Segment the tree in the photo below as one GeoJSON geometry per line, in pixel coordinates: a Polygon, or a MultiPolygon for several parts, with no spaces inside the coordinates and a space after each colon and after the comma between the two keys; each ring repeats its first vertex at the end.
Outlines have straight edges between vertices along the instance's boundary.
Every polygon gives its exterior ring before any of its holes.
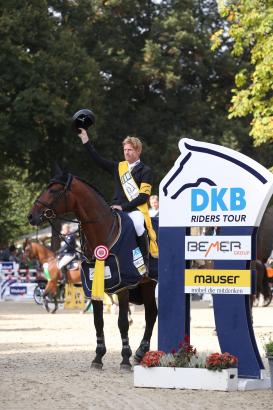
{"type": "MultiPolygon", "coordinates": [[[[158,183],[177,157],[179,139],[184,136],[226,145],[252,155],[252,141],[248,137],[247,121],[238,119],[228,120],[227,115],[233,81],[238,62],[231,56],[228,49],[220,49],[214,54],[210,48],[210,37],[215,30],[224,28],[224,21],[220,18],[215,0],[164,0],[160,1],[144,0],[36,0],[8,1],[0,0],[0,53],[2,71],[0,93],[0,165],[2,170],[12,165],[26,170],[30,182],[49,183],[53,162],[60,161],[70,172],[90,180],[110,199],[113,191],[113,183],[91,163],[77,137],[71,130],[71,116],[81,108],[92,108],[96,116],[96,126],[90,130],[91,139],[95,142],[97,149],[106,157],[116,159],[122,158],[121,142],[126,135],[138,135],[144,142],[143,160],[151,165],[155,172],[154,193],[158,191],[158,183]]],[[[0,205],[6,201],[5,193],[0,194],[0,205]]]]}
{"type": "Polygon", "coordinates": [[[74,166],[81,163],[81,157],[74,155],[74,136],[71,129],[71,117],[79,107],[93,105],[100,108],[100,98],[98,90],[101,86],[98,66],[92,57],[88,56],[85,50],[78,41],[78,34],[60,25],[60,17],[53,9],[50,1],[23,0],[19,2],[12,0],[8,2],[0,0],[0,59],[1,63],[0,98],[0,145],[1,187],[0,192],[1,222],[1,241],[7,241],[24,232],[27,225],[26,214],[30,206],[30,195],[27,195],[27,181],[29,181],[29,194],[32,194],[32,182],[39,182],[40,186],[48,181],[52,173],[53,164],[57,161],[69,164],[72,157],[74,166]]]}
{"type": "Polygon", "coordinates": [[[232,104],[230,108],[230,118],[252,116],[250,136],[252,134],[256,146],[273,140],[273,98],[272,94],[273,82],[273,14],[272,1],[266,0],[262,1],[258,0],[231,0],[229,1],[219,1],[221,13],[226,20],[226,27],[215,33],[213,37],[215,47],[223,46],[223,41],[231,48],[234,56],[241,57],[245,63],[239,66],[238,71],[235,78],[236,86],[233,90],[232,104]]]}
{"type": "MultiPolygon", "coordinates": [[[[156,179],[156,186],[177,155],[177,142],[183,136],[224,144],[240,150],[251,150],[251,141],[246,138],[248,129],[246,122],[237,120],[229,121],[227,115],[230,94],[237,63],[231,56],[228,50],[222,50],[215,54],[210,50],[210,37],[216,27],[222,28],[224,23],[219,15],[216,2],[212,0],[165,0],[161,2],[138,0],[108,0],[89,3],[92,10],[89,14],[89,18],[79,20],[71,10],[65,13],[67,25],[71,25],[72,29],[80,33],[85,48],[99,63],[104,82],[104,110],[98,114],[103,117],[97,129],[96,147],[107,156],[118,157],[120,153],[119,144],[123,137],[129,134],[139,135],[144,141],[144,158],[155,169],[156,179]]],[[[78,9],[83,4],[78,1],[78,9]]],[[[82,15],[78,10],[77,16],[82,15]]]]}
{"type": "Polygon", "coordinates": [[[33,183],[29,184],[27,172],[28,171],[17,168],[15,166],[6,167],[5,174],[1,174],[0,187],[1,208],[0,219],[0,246],[2,246],[24,234],[26,234],[29,230],[29,225],[27,219],[27,215],[31,205],[37,195],[38,186],[33,183]]]}
{"type": "Polygon", "coordinates": [[[45,181],[50,173],[53,162],[63,160],[68,163],[73,151],[71,124],[71,117],[78,107],[91,104],[100,107],[99,91],[100,79],[98,66],[92,57],[89,57],[78,41],[78,34],[60,24],[60,17],[53,11],[50,1],[43,0],[39,1],[23,0],[19,2],[12,0],[8,2],[0,1],[0,51],[1,59],[0,118],[0,139],[1,147],[0,158],[1,164],[15,164],[28,169],[31,180],[45,181]]]}

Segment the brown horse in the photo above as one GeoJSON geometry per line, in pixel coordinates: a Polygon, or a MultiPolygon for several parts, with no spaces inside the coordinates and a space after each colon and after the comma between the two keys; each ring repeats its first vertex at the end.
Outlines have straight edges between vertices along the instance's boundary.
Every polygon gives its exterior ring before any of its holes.
{"type": "Polygon", "coordinates": [[[257,287],[256,292],[255,299],[259,300],[260,295],[262,295],[264,299],[264,304],[267,305],[267,301],[271,301],[271,289],[269,285],[268,277],[265,263],[266,264],[269,258],[273,248],[273,206],[269,206],[266,210],[263,216],[257,235],[257,258],[256,262],[257,278],[257,287]]]}
{"type": "MultiPolygon", "coordinates": [[[[73,212],[79,221],[81,234],[85,239],[85,247],[89,258],[93,255],[96,247],[103,244],[110,249],[116,242],[120,229],[120,218],[110,207],[99,192],[93,187],[79,178],[72,175],[59,172],[50,182],[49,186],[46,189],[37,199],[31,209],[28,218],[30,224],[36,226],[44,222],[49,220],[53,221],[57,216],[65,214],[69,212],[73,212]]],[[[140,279],[131,293],[129,286],[125,287],[116,292],[118,297],[119,307],[119,311],[118,324],[122,341],[122,349],[121,353],[122,357],[121,368],[126,370],[131,369],[130,358],[132,354],[128,339],[129,322],[128,318],[129,302],[140,304],[144,303],[146,324],[143,338],[135,354],[134,358],[136,362],[140,362],[145,353],[150,347],[150,341],[153,329],[157,316],[157,309],[155,297],[155,291],[156,281],[147,278],[140,279]]],[[[99,300],[92,300],[94,316],[94,322],[97,338],[96,356],[92,362],[92,367],[98,368],[102,368],[102,358],[106,352],[103,327],[103,302],[99,300]]]]}
{"type": "MultiPolygon", "coordinates": [[[[62,279],[62,273],[58,267],[57,260],[55,253],[43,245],[37,242],[32,242],[27,238],[23,246],[25,256],[31,259],[37,259],[41,265],[48,264],[48,271],[50,276],[50,280],[48,281],[45,289],[44,296],[45,297],[49,294],[53,297],[56,295],[58,282],[62,279]]],[[[66,275],[66,282],[74,284],[77,283],[81,283],[81,276],[79,267],[71,270],[67,270],[66,275]]]]}

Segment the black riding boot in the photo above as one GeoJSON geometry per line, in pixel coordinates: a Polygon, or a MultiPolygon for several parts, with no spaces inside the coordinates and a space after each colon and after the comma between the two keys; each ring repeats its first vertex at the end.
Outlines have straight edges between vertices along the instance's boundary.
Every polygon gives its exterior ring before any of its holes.
{"type": "Polygon", "coordinates": [[[68,281],[67,278],[68,280],[67,275],[67,265],[66,265],[62,267],[61,270],[62,276],[61,281],[65,283],[69,282],[68,281]]]}
{"type": "Polygon", "coordinates": [[[145,266],[146,266],[146,272],[148,275],[149,269],[149,241],[147,233],[147,231],[146,230],[143,234],[143,235],[137,237],[137,243],[139,247],[143,257],[145,266]]]}

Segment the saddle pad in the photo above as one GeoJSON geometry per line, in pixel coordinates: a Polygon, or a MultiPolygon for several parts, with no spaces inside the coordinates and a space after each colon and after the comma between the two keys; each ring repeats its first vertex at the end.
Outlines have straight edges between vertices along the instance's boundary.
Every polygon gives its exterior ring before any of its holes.
{"type": "MultiPolygon", "coordinates": [[[[104,283],[106,292],[114,291],[119,286],[121,282],[121,278],[118,261],[115,255],[110,254],[105,263],[105,271],[104,275],[105,281],[104,283]]],[[[83,261],[81,265],[81,278],[83,287],[86,297],[90,298],[91,294],[94,272],[95,261],[91,261],[91,263],[87,262],[88,261],[83,261]]]]}

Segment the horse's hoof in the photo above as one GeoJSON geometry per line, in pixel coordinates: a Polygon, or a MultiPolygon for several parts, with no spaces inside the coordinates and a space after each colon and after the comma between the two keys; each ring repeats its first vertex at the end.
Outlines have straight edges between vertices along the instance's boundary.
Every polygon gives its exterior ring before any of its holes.
{"type": "Polygon", "coordinates": [[[139,364],[143,358],[146,352],[148,352],[150,348],[150,342],[146,340],[142,340],[142,341],[139,347],[135,353],[134,358],[134,362],[135,364],[139,364]]]}
{"type": "Polygon", "coordinates": [[[92,362],[91,364],[91,368],[93,369],[102,370],[103,364],[101,363],[92,362]]]}
{"type": "Polygon", "coordinates": [[[143,358],[141,358],[134,356],[134,365],[139,365],[142,359],[143,358]]]}
{"type": "Polygon", "coordinates": [[[132,371],[132,367],[131,364],[120,364],[120,371],[125,372],[130,372],[132,371]]]}

